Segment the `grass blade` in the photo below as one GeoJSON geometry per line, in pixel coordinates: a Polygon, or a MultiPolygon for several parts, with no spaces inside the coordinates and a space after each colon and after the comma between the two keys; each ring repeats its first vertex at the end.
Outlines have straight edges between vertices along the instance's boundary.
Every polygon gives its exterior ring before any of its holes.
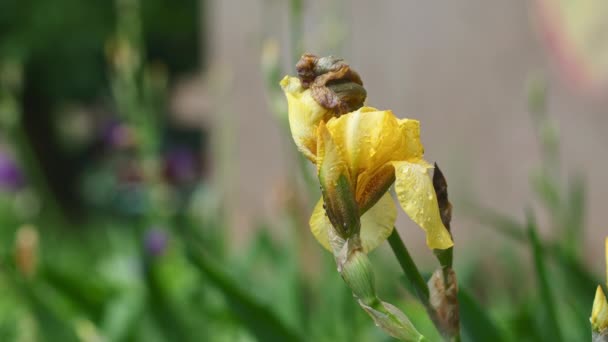
{"type": "Polygon", "coordinates": [[[536,223],[531,212],[529,212],[527,220],[527,232],[534,261],[542,305],[545,311],[547,322],[547,328],[545,332],[552,336],[551,340],[556,341],[564,341],[561,333],[557,315],[556,306],[553,299],[548,275],[543,253],[543,248],[537,233],[536,223]]]}

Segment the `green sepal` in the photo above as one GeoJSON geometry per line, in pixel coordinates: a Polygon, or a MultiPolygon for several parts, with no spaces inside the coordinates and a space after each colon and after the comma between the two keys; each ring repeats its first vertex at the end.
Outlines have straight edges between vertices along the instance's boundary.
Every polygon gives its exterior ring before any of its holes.
{"type": "Polygon", "coordinates": [[[360,229],[360,216],[354,193],[348,179],[345,175],[340,175],[333,187],[325,182],[322,168],[319,173],[319,177],[325,210],[332,225],[340,237],[347,239],[355,234],[358,234],[360,229]]]}

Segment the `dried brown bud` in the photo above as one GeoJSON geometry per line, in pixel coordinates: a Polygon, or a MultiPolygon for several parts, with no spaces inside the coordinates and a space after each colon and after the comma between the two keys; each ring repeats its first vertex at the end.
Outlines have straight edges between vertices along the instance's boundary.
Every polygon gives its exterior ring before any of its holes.
{"type": "Polygon", "coordinates": [[[366,96],[366,91],[363,86],[360,76],[343,60],[337,57],[329,56],[320,58],[311,54],[304,54],[296,65],[296,69],[303,88],[311,88],[312,95],[316,102],[325,108],[333,110],[340,114],[347,113],[358,109],[363,106],[366,96]]]}
{"type": "Polygon", "coordinates": [[[296,64],[296,70],[299,78],[302,84],[302,87],[307,88],[311,86],[309,85],[313,82],[317,75],[315,73],[315,67],[317,63],[319,58],[317,56],[310,54],[304,54],[296,64]]]}
{"type": "Polygon", "coordinates": [[[443,335],[450,336],[456,336],[459,331],[459,307],[457,295],[458,291],[456,275],[452,269],[448,269],[447,279],[444,278],[444,270],[439,269],[434,272],[428,283],[430,294],[430,304],[434,311],[433,319],[443,335]]]}

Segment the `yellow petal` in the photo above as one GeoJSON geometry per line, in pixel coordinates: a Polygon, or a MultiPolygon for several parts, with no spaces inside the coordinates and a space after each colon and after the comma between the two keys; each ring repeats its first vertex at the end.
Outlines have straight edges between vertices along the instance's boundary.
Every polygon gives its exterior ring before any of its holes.
{"type": "MultiPolygon", "coordinates": [[[[363,249],[365,253],[369,253],[385,241],[392,232],[396,218],[396,208],[392,198],[387,192],[376,204],[361,217],[361,227],[360,236],[363,249]]],[[[328,250],[332,251],[329,242],[328,232],[332,227],[323,207],[323,199],[320,199],[315,207],[309,223],[311,231],[319,243],[328,250]]]]}
{"type": "Polygon", "coordinates": [[[330,222],[323,207],[324,202],[322,198],[320,198],[315,207],[309,221],[310,228],[313,235],[322,246],[331,252],[332,250],[329,243],[329,239],[328,232],[332,227],[330,222]]]}
{"type": "Polygon", "coordinates": [[[349,169],[345,159],[344,153],[340,145],[337,144],[333,136],[331,135],[324,122],[320,122],[317,131],[317,165],[318,176],[323,188],[327,182],[327,187],[335,187],[335,184],[341,175],[346,175],[350,180],[349,169]]]}
{"type": "Polygon", "coordinates": [[[368,253],[383,243],[389,236],[392,233],[397,215],[396,207],[393,199],[390,193],[386,193],[382,198],[361,217],[361,229],[360,236],[364,252],[368,253]]]}
{"type": "Polygon", "coordinates": [[[431,179],[427,172],[428,165],[426,162],[416,163],[403,161],[399,162],[393,162],[396,177],[395,188],[399,201],[403,209],[413,221],[417,223],[426,233],[427,246],[432,249],[445,249],[453,246],[453,242],[449,233],[442,223],[439,212],[438,203],[431,179]]]}
{"type": "Polygon", "coordinates": [[[355,182],[361,173],[368,171],[370,176],[378,169],[391,161],[406,159],[406,137],[403,133],[399,121],[391,111],[380,111],[370,107],[363,107],[355,111],[329,120],[327,126],[335,141],[344,152],[346,161],[351,171],[351,176],[355,182]]]}
{"type": "MultiPolygon", "coordinates": [[[[418,120],[408,119],[400,119],[399,122],[399,126],[401,133],[405,138],[406,144],[404,153],[405,155],[405,160],[410,161],[414,161],[422,159],[424,152],[424,148],[421,142],[420,137],[420,123],[418,120]]],[[[400,159],[393,159],[396,160],[402,160],[400,159]]]]}
{"type": "Polygon", "coordinates": [[[597,331],[601,331],[608,328],[608,304],[605,296],[602,290],[601,286],[598,286],[596,292],[593,304],[590,320],[593,329],[597,331]]]}
{"type": "Polygon", "coordinates": [[[313,162],[315,162],[317,144],[316,139],[316,132],[319,123],[332,117],[334,113],[318,104],[312,97],[310,89],[303,88],[299,79],[294,77],[285,76],[280,83],[288,102],[288,111],[289,123],[292,136],[299,150],[309,159],[313,162]]]}

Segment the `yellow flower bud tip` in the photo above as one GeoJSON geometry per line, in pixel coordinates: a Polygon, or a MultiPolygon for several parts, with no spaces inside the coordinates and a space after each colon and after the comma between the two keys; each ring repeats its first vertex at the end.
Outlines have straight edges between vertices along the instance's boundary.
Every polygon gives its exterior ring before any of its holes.
{"type": "Polygon", "coordinates": [[[606,269],[607,285],[608,287],[608,237],[606,237],[605,242],[605,251],[606,265],[606,269]]]}
{"type": "Polygon", "coordinates": [[[287,75],[280,81],[280,85],[284,92],[288,93],[293,94],[299,93],[303,91],[300,80],[294,77],[292,77],[288,75],[287,75]]]}
{"type": "MultiPolygon", "coordinates": [[[[601,286],[598,285],[595,296],[592,308],[592,311],[590,319],[593,331],[604,334],[608,334],[608,303],[604,293],[601,286]]],[[[607,273],[607,283],[608,281],[608,236],[605,240],[606,271],[607,273]]]]}
{"type": "Polygon", "coordinates": [[[598,332],[602,332],[608,328],[608,304],[605,296],[601,286],[597,286],[596,292],[593,304],[590,320],[593,330],[598,332]]]}

